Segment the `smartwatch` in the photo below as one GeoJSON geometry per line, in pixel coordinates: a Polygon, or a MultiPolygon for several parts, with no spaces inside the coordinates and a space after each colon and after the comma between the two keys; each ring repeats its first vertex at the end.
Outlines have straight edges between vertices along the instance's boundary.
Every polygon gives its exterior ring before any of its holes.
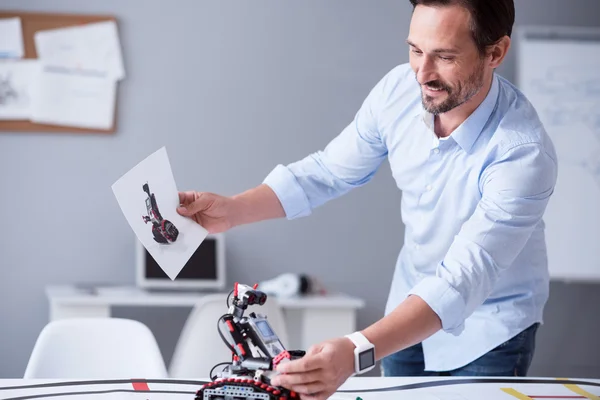
{"type": "Polygon", "coordinates": [[[374,345],[359,331],[344,336],[353,342],[355,346],[354,353],[354,368],[357,375],[368,371],[375,367],[375,350],[374,345]]]}

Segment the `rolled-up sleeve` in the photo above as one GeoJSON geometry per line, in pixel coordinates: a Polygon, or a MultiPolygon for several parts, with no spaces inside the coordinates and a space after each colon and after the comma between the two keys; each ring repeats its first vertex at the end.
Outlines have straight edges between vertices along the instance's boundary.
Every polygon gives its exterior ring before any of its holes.
{"type": "Polygon", "coordinates": [[[515,145],[506,151],[483,170],[480,181],[481,198],[472,215],[462,226],[441,263],[437,267],[435,276],[428,277],[419,282],[408,294],[420,296],[439,316],[444,331],[457,335],[464,329],[464,321],[489,296],[500,273],[510,267],[529,239],[533,231],[540,223],[550,197],[554,190],[557,174],[556,160],[547,153],[541,144],[534,143],[515,145]]]}
{"type": "Polygon", "coordinates": [[[378,112],[381,100],[384,96],[384,90],[387,74],[370,92],[351,123],[321,151],[309,155],[303,159],[285,166],[277,165],[263,182],[273,189],[280,201],[286,213],[286,217],[290,219],[310,215],[313,209],[332,199],[339,197],[352,189],[363,185],[369,181],[387,155],[387,149],[378,129],[378,112]]]}

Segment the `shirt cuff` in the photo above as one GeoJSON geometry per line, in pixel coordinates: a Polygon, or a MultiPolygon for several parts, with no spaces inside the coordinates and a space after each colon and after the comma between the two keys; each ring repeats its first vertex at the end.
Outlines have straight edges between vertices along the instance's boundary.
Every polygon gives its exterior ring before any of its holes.
{"type": "Polygon", "coordinates": [[[277,165],[268,175],[264,180],[263,183],[269,186],[274,191],[283,207],[286,214],[286,219],[292,219],[310,215],[311,209],[307,196],[294,175],[288,168],[282,165],[277,165]]]}
{"type": "Polygon", "coordinates": [[[427,277],[417,284],[413,289],[409,291],[408,295],[417,295],[427,303],[439,317],[442,323],[442,329],[446,332],[454,335],[458,335],[464,330],[464,320],[462,316],[466,306],[464,301],[459,292],[455,289],[445,280],[436,276],[434,277],[427,277]]]}

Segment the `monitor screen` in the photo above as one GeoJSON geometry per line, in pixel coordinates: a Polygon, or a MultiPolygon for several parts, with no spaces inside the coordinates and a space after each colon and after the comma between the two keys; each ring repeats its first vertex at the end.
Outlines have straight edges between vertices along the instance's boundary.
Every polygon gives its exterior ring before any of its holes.
{"type": "Polygon", "coordinates": [[[137,253],[137,280],[139,286],[148,288],[150,287],[163,288],[167,287],[180,288],[212,288],[219,289],[224,287],[225,274],[224,257],[224,238],[222,234],[212,235],[208,235],[192,255],[181,271],[175,279],[171,280],[141,243],[137,241],[138,248],[137,253]]]}
{"type": "MultiPolygon", "coordinates": [[[[216,262],[217,254],[217,244],[215,239],[209,238],[203,241],[179,273],[175,280],[217,279],[217,266],[216,262]]],[[[149,279],[167,279],[169,278],[146,249],[145,262],[145,276],[149,279]]]]}

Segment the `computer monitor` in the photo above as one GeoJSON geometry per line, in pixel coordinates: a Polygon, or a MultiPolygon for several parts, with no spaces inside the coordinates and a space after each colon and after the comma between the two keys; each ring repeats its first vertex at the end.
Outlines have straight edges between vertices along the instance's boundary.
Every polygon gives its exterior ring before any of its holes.
{"type": "Polygon", "coordinates": [[[171,280],[161,268],[140,241],[136,237],[136,282],[139,287],[147,289],[170,289],[193,290],[198,289],[203,290],[210,289],[219,290],[225,288],[225,235],[221,234],[209,234],[192,255],[175,279],[171,280]]]}

